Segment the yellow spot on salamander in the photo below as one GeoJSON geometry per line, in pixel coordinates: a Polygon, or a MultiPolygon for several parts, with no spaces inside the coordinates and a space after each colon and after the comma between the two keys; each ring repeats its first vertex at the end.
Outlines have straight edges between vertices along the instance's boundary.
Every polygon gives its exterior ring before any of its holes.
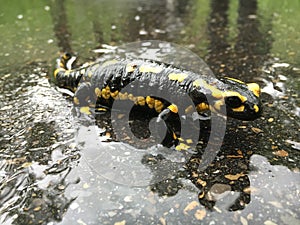
{"type": "Polygon", "coordinates": [[[203,103],[199,103],[196,107],[197,112],[203,112],[207,110],[209,110],[209,105],[207,103],[201,102],[203,103]]]}
{"type": "Polygon", "coordinates": [[[137,104],[141,106],[144,106],[146,102],[144,97],[140,96],[138,96],[136,101],[136,105],[137,104]]]}
{"type": "Polygon", "coordinates": [[[128,93],[126,92],[124,93],[119,93],[119,96],[120,100],[127,100],[128,98],[128,93]]]}
{"type": "Polygon", "coordinates": [[[213,107],[215,108],[213,109],[217,109],[215,110],[219,111],[221,110],[221,106],[224,105],[224,101],[220,100],[219,100],[217,101],[216,101],[213,107]]]}
{"type": "Polygon", "coordinates": [[[88,72],[88,76],[90,79],[93,75],[93,74],[90,70],[90,72],[88,72]]]}
{"type": "Polygon", "coordinates": [[[134,102],[135,102],[137,98],[132,94],[128,94],[128,99],[134,102]]]}
{"type": "Polygon", "coordinates": [[[193,112],[194,111],[194,107],[191,105],[189,106],[185,109],[185,114],[188,114],[193,112]]]}
{"type": "Polygon", "coordinates": [[[243,112],[245,108],[245,106],[243,105],[239,106],[241,107],[236,108],[232,108],[232,111],[237,112],[243,112]]]}
{"type": "Polygon", "coordinates": [[[84,106],[86,107],[81,107],[80,110],[80,112],[84,114],[89,115],[91,114],[90,109],[88,106],[84,106]]]}
{"type": "Polygon", "coordinates": [[[149,72],[152,73],[158,73],[162,71],[162,68],[158,66],[154,67],[149,65],[141,65],[139,69],[140,72],[145,73],[149,72]]]}
{"type": "Polygon", "coordinates": [[[249,90],[252,91],[255,96],[259,97],[261,92],[260,87],[257,83],[248,83],[247,85],[249,90]]]}
{"type": "Polygon", "coordinates": [[[175,104],[171,104],[171,105],[167,107],[169,108],[171,112],[176,113],[178,113],[178,108],[175,104]]]}
{"type": "Polygon", "coordinates": [[[55,70],[54,73],[54,78],[56,78],[57,74],[62,71],[66,71],[66,70],[62,68],[59,68],[55,70]]]}
{"type": "Polygon", "coordinates": [[[176,140],[178,139],[177,135],[173,132],[173,139],[176,140]]]}
{"type": "Polygon", "coordinates": [[[183,150],[187,150],[191,147],[183,143],[181,143],[174,148],[179,151],[183,150]]]}
{"type": "Polygon", "coordinates": [[[155,102],[154,98],[152,98],[149,96],[146,97],[146,102],[149,108],[153,108],[155,103],[155,102]]]}
{"type": "Polygon", "coordinates": [[[199,79],[198,79],[194,81],[193,84],[194,87],[201,87],[201,85],[203,82],[203,80],[199,79]]]}
{"type": "Polygon", "coordinates": [[[73,101],[75,105],[79,105],[79,103],[80,103],[78,98],[76,96],[75,98],[74,96],[73,101]]]}
{"type": "Polygon", "coordinates": [[[114,60],[109,60],[103,63],[102,66],[103,67],[115,64],[119,62],[118,60],[112,59],[114,60]]]}
{"type": "Polygon", "coordinates": [[[101,94],[102,98],[107,99],[109,99],[111,95],[109,86],[106,86],[106,87],[102,89],[101,94]]]}
{"type": "Polygon", "coordinates": [[[234,81],[238,83],[245,84],[244,82],[235,78],[227,77],[225,77],[226,79],[234,81]]]}
{"type": "MultiPolygon", "coordinates": [[[[176,138],[181,142],[184,142],[185,140],[183,138],[179,137],[180,138],[176,138]]],[[[176,133],[173,133],[173,137],[174,135],[176,133]]]]}
{"type": "Polygon", "coordinates": [[[112,98],[115,98],[113,99],[117,98],[117,97],[119,93],[119,91],[115,90],[117,91],[113,92],[110,93],[112,98]]]}
{"type": "Polygon", "coordinates": [[[126,67],[126,71],[127,73],[132,72],[136,69],[136,65],[134,64],[128,64],[126,67]]]}
{"type": "Polygon", "coordinates": [[[70,58],[70,54],[63,54],[62,57],[62,59],[67,60],[70,58]]]}
{"type": "Polygon", "coordinates": [[[107,109],[106,108],[100,107],[101,108],[97,108],[95,109],[99,112],[107,112],[107,109]]]}
{"type": "Polygon", "coordinates": [[[181,82],[186,78],[188,77],[188,74],[182,73],[171,73],[168,75],[169,79],[169,80],[173,80],[176,81],[181,82]]]}
{"type": "Polygon", "coordinates": [[[193,82],[193,86],[199,88],[199,87],[204,89],[209,90],[214,98],[219,99],[223,98],[223,92],[214,86],[209,84],[204,80],[200,79],[198,79],[193,82]]]}
{"type": "Polygon", "coordinates": [[[81,69],[80,72],[81,75],[84,75],[86,70],[87,69],[81,69]]]}
{"type": "Polygon", "coordinates": [[[223,98],[223,92],[219,90],[216,88],[214,88],[216,89],[212,91],[212,96],[215,98],[219,99],[223,98]]]}
{"type": "Polygon", "coordinates": [[[192,144],[193,142],[193,140],[191,139],[187,139],[186,142],[188,144],[192,144]]]}
{"type": "Polygon", "coordinates": [[[219,99],[223,98],[223,92],[216,87],[212,85],[210,85],[206,83],[204,87],[205,88],[210,90],[212,94],[213,97],[219,99]]]}
{"type": "Polygon", "coordinates": [[[257,113],[259,111],[259,107],[256,105],[253,106],[255,112],[257,113]]]}
{"type": "Polygon", "coordinates": [[[101,97],[102,93],[100,89],[98,87],[96,88],[95,89],[95,93],[97,97],[101,97]]]}
{"type": "Polygon", "coordinates": [[[154,109],[155,107],[156,112],[159,112],[157,113],[161,112],[164,106],[162,102],[159,100],[155,100],[154,105],[154,109]]]}

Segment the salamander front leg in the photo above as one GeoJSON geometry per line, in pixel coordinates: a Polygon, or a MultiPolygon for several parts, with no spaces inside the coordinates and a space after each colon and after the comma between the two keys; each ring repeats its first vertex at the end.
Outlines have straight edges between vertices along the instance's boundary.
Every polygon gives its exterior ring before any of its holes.
{"type": "Polygon", "coordinates": [[[174,104],[169,105],[166,109],[165,109],[160,112],[157,119],[157,122],[159,122],[163,120],[166,121],[164,120],[168,119],[169,116],[173,113],[177,114],[178,113],[178,109],[176,105],[174,104]]]}
{"type": "Polygon", "coordinates": [[[175,104],[171,104],[166,108],[161,111],[158,116],[156,121],[159,123],[159,122],[164,121],[167,127],[167,133],[165,138],[162,142],[162,144],[168,147],[175,146],[178,144],[178,139],[180,136],[180,120],[178,116],[178,108],[175,104]]]}

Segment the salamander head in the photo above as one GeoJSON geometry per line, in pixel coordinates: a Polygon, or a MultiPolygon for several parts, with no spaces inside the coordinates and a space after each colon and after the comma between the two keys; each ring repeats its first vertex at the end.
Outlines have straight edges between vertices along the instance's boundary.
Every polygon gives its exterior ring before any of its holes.
{"type": "Polygon", "coordinates": [[[244,120],[248,120],[248,121],[256,119],[260,116],[262,112],[262,108],[261,103],[259,98],[260,96],[260,88],[258,84],[254,83],[245,83],[239,80],[232,78],[226,78],[221,80],[229,86],[222,93],[223,97],[226,107],[227,115],[233,118],[244,120]]]}

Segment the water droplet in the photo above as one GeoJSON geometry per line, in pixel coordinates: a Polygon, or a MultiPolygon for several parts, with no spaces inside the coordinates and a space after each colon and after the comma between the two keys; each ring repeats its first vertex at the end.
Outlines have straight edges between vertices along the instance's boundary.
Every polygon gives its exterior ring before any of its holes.
{"type": "Polygon", "coordinates": [[[136,15],[134,19],[137,21],[141,20],[140,19],[140,16],[138,14],[137,17],[136,15]]]}

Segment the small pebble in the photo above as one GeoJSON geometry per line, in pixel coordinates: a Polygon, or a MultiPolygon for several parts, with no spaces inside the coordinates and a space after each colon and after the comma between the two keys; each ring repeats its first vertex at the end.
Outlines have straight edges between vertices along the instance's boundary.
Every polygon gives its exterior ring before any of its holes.
{"type": "Polygon", "coordinates": [[[126,196],[124,199],[125,202],[132,202],[133,200],[132,201],[132,196],[126,196]]]}
{"type": "Polygon", "coordinates": [[[139,35],[147,35],[149,33],[145,30],[143,29],[139,31],[139,35]]]}
{"type": "Polygon", "coordinates": [[[240,220],[242,224],[243,225],[248,225],[248,222],[246,218],[245,220],[245,218],[241,216],[240,219],[240,220]]]}
{"type": "Polygon", "coordinates": [[[114,223],[114,225],[125,225],[126,223],[126,221],[125,220],[118,222],[114,223]]]}
{"type": "Polygon", "coordinates": [[[264,225],[277,225],[277,224],[269,220],[268,220],[264,222],[264,225]]]}
{"type": "Polygon", "coordinates": [[[70,205],[70,209],[73,210],[77,209],[79,206],[79,204],[75,202],[74,202],[70,205]]]}
{"type": "Polygon", "coordinates": [[[86,189],[90,187],[88,183],[84,183],[83,186],[84,189],[86,189]]]}
{"type": "Polygon", "coordinates": [[[248,221],[249,220],[253,220],[253,213],[249,213],[247,216],[248,221]]]}

